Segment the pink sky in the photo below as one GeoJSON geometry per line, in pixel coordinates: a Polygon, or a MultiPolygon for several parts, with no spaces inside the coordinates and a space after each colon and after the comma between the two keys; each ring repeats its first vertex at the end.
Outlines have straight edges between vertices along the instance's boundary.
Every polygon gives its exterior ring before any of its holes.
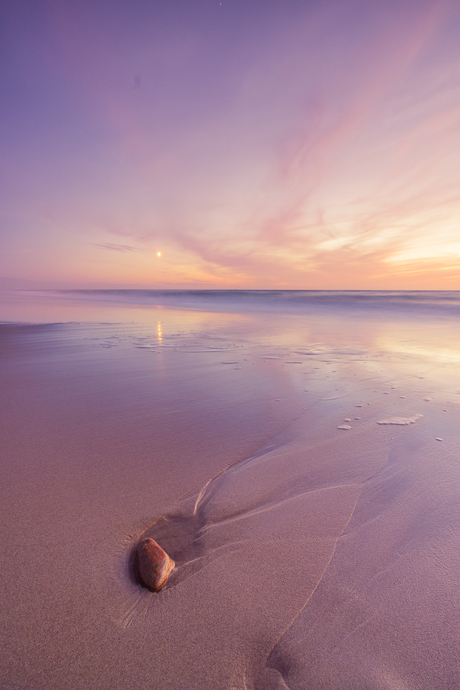
{"type": "Polygon", "coordinates": [[[276,288],[327,289],[460,289],[460,8],[456,2],[280,1],[187,0],[108,2],[6,0],[2,3],[3,51],[1,78],[2,161],[0,286],[276,288]]]}

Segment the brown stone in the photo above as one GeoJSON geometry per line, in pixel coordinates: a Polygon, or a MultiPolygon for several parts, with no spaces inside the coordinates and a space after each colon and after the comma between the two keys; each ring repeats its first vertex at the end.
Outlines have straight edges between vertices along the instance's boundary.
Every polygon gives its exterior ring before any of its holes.
{"type": "Polygon", "coordinates": [[[137,575],[141,583],[149,589],[155,591],[159,591],[165,584],[171,571],[175,567],[175,563],[159,545],[152,538],[144,538],[138,545],[136,553],[135,564],[137,575]]]}

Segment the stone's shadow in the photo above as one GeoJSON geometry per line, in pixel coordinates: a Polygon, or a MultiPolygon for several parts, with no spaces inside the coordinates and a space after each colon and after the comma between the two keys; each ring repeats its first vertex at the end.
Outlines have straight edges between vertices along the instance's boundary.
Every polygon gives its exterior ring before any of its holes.
{"type": "Polygon", "coordinates": [[[136,571],[135,562],[136,564],[136,558],[137,542],[130,550],[128,554],[127,565],[127,572],[128,578],[131,583],[135,585],[139,585],[141,584],[137,576],[136,571]]]}

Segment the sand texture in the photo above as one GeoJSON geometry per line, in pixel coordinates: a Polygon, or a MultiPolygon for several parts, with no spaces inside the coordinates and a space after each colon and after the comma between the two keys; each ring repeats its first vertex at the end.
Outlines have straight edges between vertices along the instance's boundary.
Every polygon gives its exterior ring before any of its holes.
{"type": "Polygon", "coordinates": [[[71,324],[0,325],[2,461],[1,487],[2,585],[0,688],[60,689],[282,690],[431,690],[460,688],[460,466],[458,377],[453,367],[460,339],[452,324],[437,323],[428,342],[424,322],[409,324],[393,317],[343,316],[336,313],[266,315],[167,309],[99,313],[79,304],[71,324]],[[135,551],[141,539],[155,539],[176,564],[158,593],[141,586],[136,576],[135,551]]]}

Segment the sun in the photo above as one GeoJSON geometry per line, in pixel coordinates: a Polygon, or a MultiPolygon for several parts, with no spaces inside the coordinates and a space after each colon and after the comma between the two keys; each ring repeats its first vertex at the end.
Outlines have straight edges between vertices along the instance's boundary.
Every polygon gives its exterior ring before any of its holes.
{"type": "Polygon", "coordinates": [[[157,257],[161,257],[161,255],[162,255],[160,251],[157,252],[157,257]]]}

